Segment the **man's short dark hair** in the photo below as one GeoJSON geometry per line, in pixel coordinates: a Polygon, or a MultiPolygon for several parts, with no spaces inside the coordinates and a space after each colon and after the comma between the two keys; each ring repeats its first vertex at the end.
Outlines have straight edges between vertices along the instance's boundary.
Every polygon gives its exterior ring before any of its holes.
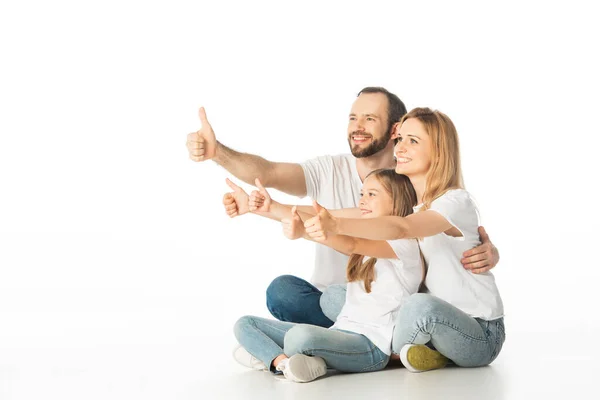
{"type": "Polygon", "coordinates": [[[401,119],[407,112],[406,108],[404,104],[399,98],[398,96],[390,92],[386,89],[382,87],[366,87],[358,93],[357,97],[364,93],[380,93],[385,95],[388,100],[388,131],[390,131],[393,125],[401,120],[401,119]]]}

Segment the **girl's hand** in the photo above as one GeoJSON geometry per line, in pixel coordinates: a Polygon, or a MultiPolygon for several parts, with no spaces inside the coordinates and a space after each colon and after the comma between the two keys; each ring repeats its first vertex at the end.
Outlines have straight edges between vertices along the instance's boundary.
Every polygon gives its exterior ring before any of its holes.
{"type": "Polygon", "coordinates": [[[272,201],[271,197],[267,191],[262,185],[259,179],[257,177],[255,180],[255,184],[258,190],[254,190],[251,194],[249,198],[249,210],[253,212],[269,212],[272,201]]]}
{"type": "Polygon", "coordinates": [[[226,183],[233,191],[225,194],[223,198],[223,204],[225,208],[227,215],[231,218],[242,215],[249,212],[249,197],[247,193],[241,188],[228,179],[226,179],[226,183]]]}
{"type": "Polygon", "coordinates": [[[288,239],[293,240],[303,237],[305,231],[300,217],[296,210],[296,206],[293,206],[291,212],[291,218],[285,218],[281,220],[284,234],[288,239]]]}
{"type": "Polygon", "coordinates": [[[331,232],[335,233],[337,229],[337,219],[332,216],[328,211],[313,200],[313,206],[316,212],[315,216],[307,220],[304,225],[307,234],[315,241],[322,242],[327,239],[327,232],[331,232]]]}

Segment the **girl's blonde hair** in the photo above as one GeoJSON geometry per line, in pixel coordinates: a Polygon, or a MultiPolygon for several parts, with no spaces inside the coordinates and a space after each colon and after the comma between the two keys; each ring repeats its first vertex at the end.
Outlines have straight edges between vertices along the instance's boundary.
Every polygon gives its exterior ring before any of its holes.
{"type": "Polygon", "coordinates": [[[431,141],[431,153],[432,155],[431,164],[426,176],[426,187],[424,192],[422,201],[423,205],[420,211],[426,211],[431,205],[432,201],[444,194],[447,191],[453,189],[464,188],[460,159],[459,143],[457,131],[453,123],[448,116],[439,111],[428,108],[415,108],[405,115],[401,120],[401,124],[408,119],[413,118],[419,120],[424,127],[431,141]]]}
{"type": "MultiPolygon", "coordinates": [[[[408,177],[404,175],[398,174],[392,169],[378,169],[369,173],[365,179],[372,176],[377,179],[386,192],[390,195],[393,203],[391,215],[404,217],[412,213],[417,201],[416,193],[408,177]]],[[[374,266],[377,260],[376,258],[370,258],[367,262],[363,263],[364,255],[352,254],[348,262],[346,275],[349,282],[362,280],[367,293],[371,293],[371,284],[375,279],[375,271],[374,266]]]]}

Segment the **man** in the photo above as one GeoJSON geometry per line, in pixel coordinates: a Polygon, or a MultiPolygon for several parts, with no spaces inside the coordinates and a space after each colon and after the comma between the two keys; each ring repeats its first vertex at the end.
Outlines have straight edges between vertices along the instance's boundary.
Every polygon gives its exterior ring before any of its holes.
{"type": "MultiPolygon", "coordinates": [[[[187,143],[190,158],[197,162],[211,159],[242,181],[253,185],[257,177],[265,187],[271,187],[283,192],[300,197],[309,196],[328,209],[356,208],[359,201],[362,182],[368,173],[376,169],[395,167],[392,133],[395,126],[407,111],[402,101],[395,95],[380,87],[367,87],[360,91],[351,109],[348,125],[348,138],[351,154],[318,157],[301,164],[272,162],[256,155],[237,152],[218,142],[206,116],[204,109],[200,108],[201,130],[188,134],[187,143]]],[[[348,257],[320,244],[316,244],[316,260],[311,283],[294,276],[286,275],[275,278],[267,290],[267,307],[274,317],[283,321],[312,324],[327,327],[332,325],[344,302],[345,290],[345,273],[348,257]]],[[[463,265],[474,273],[486,272],[497,264],[499,257],[497,250],[490,241],[484,229],[480,227],[482,245],[464,253],[463,265]]],[[[314,215],[313,207],[307,206],[297,209],[314,215]]]]}

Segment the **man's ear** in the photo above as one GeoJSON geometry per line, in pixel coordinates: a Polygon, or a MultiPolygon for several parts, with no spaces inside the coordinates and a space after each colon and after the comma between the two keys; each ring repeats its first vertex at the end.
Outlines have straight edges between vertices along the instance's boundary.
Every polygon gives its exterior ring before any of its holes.
{"type": "Polygon", "coordinates": [[[396,139],[397,135],[397,131],[398,131],[400,126],[400,122],[396,122],[392,127],[392,129],[391,140],[392,140],[396,139]]]}

